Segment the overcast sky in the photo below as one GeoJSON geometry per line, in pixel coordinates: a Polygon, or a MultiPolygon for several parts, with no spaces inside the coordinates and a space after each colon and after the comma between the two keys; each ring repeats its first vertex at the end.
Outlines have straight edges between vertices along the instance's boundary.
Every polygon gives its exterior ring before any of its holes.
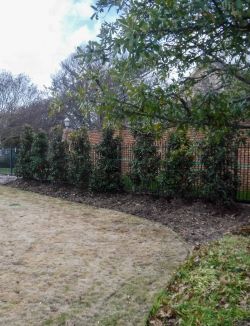
{"type": "Polygon", "coordinates": [[[93,12],[90,6],[95,0],[0,0],[0,70],[4,69],[10,71],[14,74],[25,73],[40,87],[44,85],[48,86],[50,82],[50,75],[56,72],[61,61],[74,51],[75,47],[80,44],[96,37],[99,30],[99,23],[89,20],[93,12]]]}

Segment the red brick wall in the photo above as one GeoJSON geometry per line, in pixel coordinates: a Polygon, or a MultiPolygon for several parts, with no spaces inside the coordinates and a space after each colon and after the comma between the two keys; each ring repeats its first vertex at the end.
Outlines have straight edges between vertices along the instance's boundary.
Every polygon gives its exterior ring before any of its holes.
{"type": "MultiPolygon", "coordinates": [[[[125,145],[133,144],[135,141],[134,137],[132,135],[129,130],[120,130],[122,131],[117,131],[115,132],[115,136],[119,136],[122,140],[122,144],[125,145]]],[[[102,131],[96,130],[90,130],[92,131],[88,131],[88,134],[91,145],[96,145],[100,143],[102,139],[102,131]]]]}
{"type": "MultiPolygon", "coordinates": [[[[135,143],[135,139],[131,133],[128,129],[124,129],[124,130],[117,131],[115,132],[115,136],[119,136],[120,137],[122,141],[122,145],[131,145],[135,143]]],[[[89,140],[92,145],[96,145],[100,143],[102,139],[102,131],[96,130],[90,130],[92,131],[88,131],[89,140]]],[[[190,139],[201,139],[202,137],[202,133],[194,131],[189,131],[189,135],[190,139]]],[[[160,140],[157,140],[155,144],[160,145],[168,139],[169,132],[165,132],[160,140]]]]}
{"type": "Polygon", "coordinates": [[[100,131],[94,130],[92,131],[88,131],[89,140],[91,144],[92,145],[96,145],[100,143],[102,139],[102,133],[100,131]]]}
{"type": "Polygon", "coordinates": [[[239,175],[241,182],[241,190],[248,191],[250,191],[250,140],[248,137],[246,144],[242,145],[239,149],[238,154],[238,166],[240,167],[239,172],[240,175],[239,175]]]}

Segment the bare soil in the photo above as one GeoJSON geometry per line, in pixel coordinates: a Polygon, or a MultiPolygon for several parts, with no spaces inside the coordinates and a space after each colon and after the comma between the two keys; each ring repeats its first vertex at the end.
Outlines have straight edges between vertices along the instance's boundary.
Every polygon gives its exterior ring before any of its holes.
{"type": "MultiPolygon", "coordinates": [[[[161,224],[113,210],[103,209],[45,196],[0,185],[0,325],[22,326],[27,325],[69,325],[73,326],[102,325],[136,326],[143,325],[155,294],[166,284],[177,267],[185,258],[188,252],[188,247],[177,234],[161,224]]],[[[124,204],[117,198],[116,207],[124,204]]],[[[71,195],[79,201],[83,198],[71,195]]],[[[100,207],[105,199],[100,200],[100,207]]]]}
{"type": "Polygon", "coordinates": [[[169,227],[179,234],[185,241],[192,245],[196,245],[220,238],[225,233],[230,232],[243,226],[250,224],[250,205],[238,204],[228,209],[217,207],[211,204],[200,201],[190,201],[174,200],[170,201],[164,198],[158,198],[144,195],[124,194],[94,194],[83,192],[76,188],[68,186],[49,183],[40,183],[36,181],[26,182],[20,179],[11,183],[10,186],[22,189],[62,198],[75,202],[84,203],[97,207],[113,209],[118,211],[135,215],[154,221],[158,222],[169,227]]]}

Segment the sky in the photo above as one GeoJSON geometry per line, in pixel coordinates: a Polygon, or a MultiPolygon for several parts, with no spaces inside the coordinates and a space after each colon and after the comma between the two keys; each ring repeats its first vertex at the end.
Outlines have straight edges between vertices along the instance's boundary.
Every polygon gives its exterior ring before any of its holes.
{"type": "Polygon", "coordinates": [[[0,70],[6,70],[15,74],[24,73],[29,76],[31,80],[41,88],[50,85],[51,75],[56,73],[60,66],[60,62],[68,56],[79,45],[90,40],[95,39],[99,31],[100,23],[96,21],[92,21],[90,18],[93,13],[91,5],[95,0],[0,0],[0,70]]]}

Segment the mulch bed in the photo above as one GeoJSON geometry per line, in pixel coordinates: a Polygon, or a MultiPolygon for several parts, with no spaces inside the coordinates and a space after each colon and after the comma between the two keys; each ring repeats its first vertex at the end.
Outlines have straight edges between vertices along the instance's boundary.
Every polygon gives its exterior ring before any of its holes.
{"type": "Polygon", "coordinates": [[[66,199],[75,202],[88,204],[96,207],[113,209],[119,211],[135,215],[162,223],[175,231],[191,245],[196,245],[220,238],[223,234],[240,228],[245,225],[249,225],[250,215],[250,205],[239,204],[229,209],[215,207],[214,205],[200,201],[167,200],[166,198],[157,198],[147,195],[123,194],[94,194],[86,192],[82,192],[78,189],[74,187],[49,183],[44,183],[33,181],[27,182],[20,179],[8,184],[9,186],[50,196],[66,199]]]}

